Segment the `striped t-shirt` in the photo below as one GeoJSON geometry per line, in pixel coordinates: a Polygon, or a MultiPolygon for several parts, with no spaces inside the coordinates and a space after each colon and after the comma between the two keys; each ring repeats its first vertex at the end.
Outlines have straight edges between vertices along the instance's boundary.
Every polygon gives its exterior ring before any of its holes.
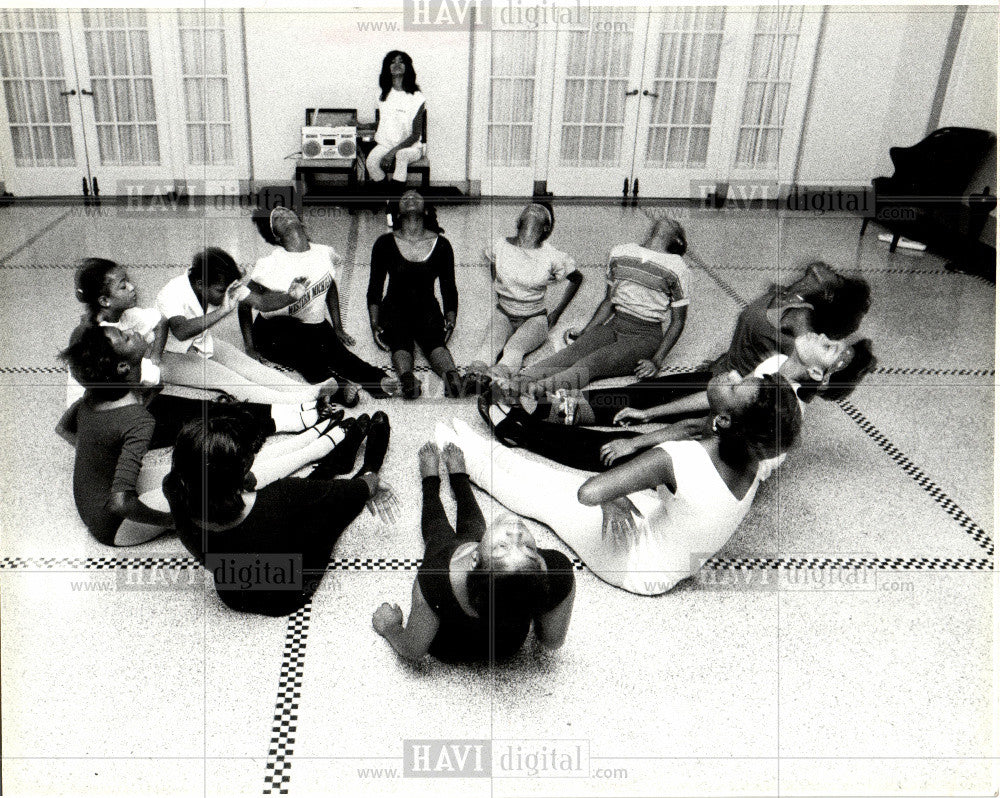
{"type": "Polygon", "coordinates": [[[689,302],[689,269],[681,256],[648,249],[634,242],[614,247],[610,254],[607,271],[607,278],[611,291],[611,299],[616,311],[620,311],[644,320],[662,324],[670,319],[671,308],[686,306],[689,302]]]}

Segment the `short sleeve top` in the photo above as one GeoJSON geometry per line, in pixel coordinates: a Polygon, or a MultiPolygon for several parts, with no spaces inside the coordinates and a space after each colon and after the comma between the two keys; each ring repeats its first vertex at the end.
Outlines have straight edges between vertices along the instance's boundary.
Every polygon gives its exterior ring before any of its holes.
{"type": "Polygon", "coordinates": [[[264,317],[291,316],[305,323],[316,324],[326,320],[326,296],[337,276],[335,264],[340,259],[333,248],[322,244],[310,243],[309,249],[303,252],[290,252],[278,246],[268,255],[258,260],[251,273],[251,280],[269,290],[280,292],[287,291],[295,279],[301,277],[307,278],[306,292],[304,296],[289,306],[277,310],[261,312],[264,317]]]}
{"type": "MultiPolygon", "coordinates": [[[[466,614],[454,594],[449,574],[452,557],[458,547],[472,539],[454,537],[441,547],[429,548],[418,571],[417,579],[423,596],[439,619],[440,625],[430,650],[431,655],[446,661],[488,661],[490,656],[491,632],[489,619],[475,618],[466,614]]],[[[545,601],[538,609],[538,614],[543,614],[555,608],[569,596],[574,583],[572,564],[564,554],[555,550],[538,549],[547,566],[545,601]]],[[[521,648],[528,636],[531,621],[525,619],[511,624],[495,623],[493,633],[493,655],[496,660],[505,659],[513,655],[521,648]]]]}
{"type": "Polygon", "coordinates": [[[647,249],[635,243],[630,243],[614,247],[610,254],[607,270],[607,281],[611,289],[611,301],[617,311],[622,311],[643,320],[662,324],[671,318],[671,309],[687,306],[690,300],[689,279],[690,270],[681,256],[647,249]]]}
{"type": "Polygon", "coordinates": [[[86,399],[81,399],[64,417],[68,426],[76,433],[76,456],[74,465],[73,484],[74,499],[81,518],[91,532],[100,542],[111,545],[122,521],[121,517],[109,511],[108,506],[112,494],[135,491],[144,456],[149,448],[155,425],[153,417],[145,407],[137,403],[105,410],[95,410],[86,399]]]}
{"type": "Polygon", "coordinates": [[[812,309],[812,305],[800,299],[781,300],[771,307],[776,298],[775,292],[768,292],[752,302],[740,313],[729,350],[712,364],[712,371],[717,374],[736,369],[742,376],[750,375],[758,365],[775,353],[790,354],[794,339],[782,333],[781,327],[783,315],[790,310],[799,308],[812,309]]]}
{"type": "Polygon", "coordinates": [[[376,143],[393,147],[412,133],[413,122],[420,108],[425,102],[425,98],[421,91],[410,93],[401,90],[391,89],[385,100],[380,100],[378,104],[379,112],[379,123],[375,138],[376,143]]]}
{"type": "MultiPolygon", "coordinates": [[[[192,319],[201,317],[212,311],[216,310],[218,306],[210,305],[206,308],[202,306],[192,286],[187,271],[168,281],[157,295],[156,308],[167,319],[180,316],[186,319],[192,319]]],[[[179,353],[195,352],[207,358],[212,356],[214,349],[214,342],[209,329],[182,342],[170,331],[165,347],[165,351],[179,353]]]]}
{"type": "Polygon", "coordinates": [[[499,236],[485,252],[487,258],[494,263],[496,275],[494,285],[500,307],[512,317],[529,317],[545,311],[545,291],[549,284],[564,279],[577,269],[575,261],[570,255],[557,249],[546,241],[537,248],[527,249],[516,246],[505,238],[499,236]]]}

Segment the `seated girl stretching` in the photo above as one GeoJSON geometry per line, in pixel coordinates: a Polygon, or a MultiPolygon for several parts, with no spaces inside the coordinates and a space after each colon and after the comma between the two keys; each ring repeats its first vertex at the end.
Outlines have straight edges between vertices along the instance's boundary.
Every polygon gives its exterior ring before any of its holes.
{"type": "Polygon", "coordinates": [[[345,386],[345,404],[353,404],[356,391],[347,387],[347,383],[358,383],[375,398],[385,398],[398,392],[398,383],[384,370],[366,362],[348,350],[355,341],[343,328],[336,278],[339,256],[331,247],[310,242],[300,219],[291,210],[278,206],[270,214],[270,224],[273,235],[280,244],[268,255],[258,260],[251,273],[248,285],[251,294],[240,304],[239,317],[246,350],[251,357],[263,357],[298,371],[310,383],[320,383],[334,376],[345,386]],[[253,309],[259,311],[254,320],[253,309]]]}
{"type": "Polygon", "coordinates": [[[548,241],[554,225],[554,213],[548,202],[533,202],[523,209],[518,219],[516,235],[505,238],[498,237],[484,253],[491,266],[496,297],[496,312],[490,315],[487,332],[470,370],[479,376],[479,390],[484,389],[487,381],[481,376],[489,372],[492,376],[506,379],[522,368],[524,358],[547,342],[549,330],[559,319],[578,291],[583,279],[572,257],[552,246],[548,241]],[[548,314],[545,304],[545,292],[548,285],[564,279],[569,283],[558,305],[548,314]]]}
{"type": "Polygon", "coordinates": [[[439,452],[434,443],[426,443],[419,452],[423,494],[422,527],[426,548],[413,588],[409,619],[404,628],[402,611],[397,604],[382,603],[373,616],[373,626],[405,660],[419,660],[427,653],[450,662],[497,661],[509,658],[521,649],[533,624],[536,637],[547,648],[561,647],[568,629],[575,593],[571,562],[557,550],[538,549],[524,522],[515,517],[487,528],[484,517],[472,493],[461,450],[449,443],[442,452],[457,506],[457,530],[450,526],[440,499],[439,452]]]}
{"type": "Polygon", "coordinates": [[[539,396],[562,389],[579,389],[597,379],[632,374],[641,377],[653,376],[658,372],[684,328],[689,300],[688,282],[689,271],[682,257],[687,247],[684,229],[674,220],[662,219],[655,222],[644,243],[619,245],[611,250],[607,271],[608,286],[606,296],[576,340],[560,352],[522,371],[519,377],[529,395],[539,396]],[[661,327],[669,321],[665,334],[661,327]]]}
{"type": "Polygon", "coordinates": [[[447,344],[454,330],[457,316],[458,296],[455,281],[453,248],[443,234],[432,208],[427,208],[421,195],[415,191],[407,191],[399,200],[400,219],[394,231],[380,236],[373,245],[367,299],[373,338],[377,346],[391,353],[392,361],[400,378],[404,398],[411,399],[419,397],[421,390],[413,372],[415,343],[422,349],[435,372],[443,379],[446,395],[456,397],[462,394],[462,382],[447,344]],[[434,282],[439,282],[444,308],[443,315],[434,293],[434,282]]]}
{"type": "Polygon", "coordinates": [[[124,332],[135,331],[142,337],[147,346],[143,359],[144,383],[151,385],[159,384],[161,376],[160,365],[169,330],[167,321],[156,308],[139,308],[137,290],[124,267],[112,261],[101,258],[86,258],[79,263],[76,270],[75,285],[77,299],[86,306],[87,310],[81,320],[82,325],[114,326],[124,332]]]}
{"type": "Polygon", "coordinates": [[[577,472],[568,473],[495,444],[459,420],[454,420],[455,433],[439,424],[439,439],[454,438],[465,453],[470,478],[512,511],[550,526],[599,578],[625,590],[647,596],[668,592],[678,581],[694,574],[731,536],[745,516],[757,491],[759,462],[785,450],[797,439],[802,417],[792,387],[779,375],[746,378],[738,384],[720,377],[709,386],[713,435],[703,441],[668,441],[607,472],[587,479],[577,472]]]}
{"type": "MultiPolygon", "coordinates": [[[[239,298],[248,292],[240,282],[242,275],[234,259],[223,249],[209,248],[193,256],[191,268],[171,280],[158,292],[156,303],[158,312],[167,320],[169,331],[162,360],[163,380],[171,384],[225,391],[240,400],[267,403],[301,402],[317,396],[317,390],[260,363],[226,342],[215,338],[209,330],[237,309],[239,298]]],[[[322,387],[324,393],[332,392],[338,386],[333,381],[322,387]]]]}
{"type": "Polygon", "coordinates": [[[626,386],[585,390],[576,405],[574,423],[610,426],[624,409],[642,409],[660,405],[686,395],[703,392],[712,376],[734,370],[742,376],[750,375],[766,359],[777,353],[792,355],[798,336],[805,333],[819,332],[831,339],[843,339],[855,333],[870,306],[870,289],[866,280],[842,276],[823,262],[811,262],[806,265],[801,276],[788,286],[774,286],[747,306],[739,315],[728,351],[695,371],[651,377],[626,386]]]}
{"type": "Polygon", "coordinates": [[[186,548],[212,573],[219,598],[233,610],[275,616],[291,614],[307,603],[322,581],[334,546],[342,532],[366,506],[383,520],[393,520],[397,503],[390,489],[378,476],[388,445],[390,427],[384,413],[377,413],[372,423],[362,469],[350,480],[288,478],[300,467],[334,449],[327,432],[305,447],[276,462],[272,461],[262,467],[254,457],[261,446],[251,427],[239,416],[197,419],[184,426],[174,448],[172,466],[163,486],[180,537],[186,548]]]}
{"type": "MultiPolygon", "coordinates": [[[[601,471],[626,461],[639,452],[670,440],[701,439],[709,433],[711,421],[707,390],[646,410],[625,408],[616,415],[617,422],[624,425],[670,419],[676,422],[654,431],[641,435],[633,431],[599,431],[540,420],[548,414],[544,409],[529,413],[517,404],[505,414],[503,406],[480,404],[481,411],[493,428],[498,439],[508,445],[520,446],[562,464],[588,471],[601,471]]],[[[848,397],[876,364],[870,339],[833,341],[815,333],[806,333],[797,337],[792,356],[775,355],[760,364],[752,373],[758,377],[778,373],[789,382],[800,401],[800,408],[805,413],[805,404],[817,396],[828,401],[838,401],[848,397]]],[[[733,369],[712,379],[738,381],[742,377],[733,369]]]]}
{"type": "MultiPolygon", "coordinates": [[[[73,483],[74,499],[81,518],[98,541],[107,545],[136,545],[157,536],[173,524],[168,514],[154,509],[141,501],[139,485],[144,456],[148,450],[172,445],[181,427],[193,418],[222,411],[222,404],[158,395],[146,402],[140,383],[141,364],[147,345],[138,331],[123,331],[115,327],[85,326],[77,329],[69,347],[61,354],[75,379],[86,388],[86,394],[65,413],[59,427],[76,445],[73,483]]],[[[323,400],[302,405],[245,405],[245,413],[255,420],[258,433],[263,437],[275,432],[303,432],[333,411],[323,400]]],[[[142,473],[143,481],[152,488],[159,484],[154,475],[142,473]]],[[[309,439],[316,440],[317,431],[308,430],[309,439]]]]}

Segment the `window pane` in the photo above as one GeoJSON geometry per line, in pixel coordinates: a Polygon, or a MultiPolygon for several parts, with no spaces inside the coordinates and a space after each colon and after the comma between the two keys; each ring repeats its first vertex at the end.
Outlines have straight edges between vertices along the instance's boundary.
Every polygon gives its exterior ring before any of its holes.
{"type": "Polygon", "coordinates": [[[596,126],[587,126],[583,128],[581,144],[581,159],[589,161],[598,161],[600,154],[600,146],[601,128],[596,126]]]}
{"type": "Polygon", "coordinates": [[[187,114],[187,120],[192,122],[205,120],[204,94],[201,80],[194,78],[184,78],[185,99],[187,114]]]}
{"type": "Polygon", "coordinates": [[[188,125],[189,159],[189,163],[194,164],[204,164],[206,161],[206,146],[205,129],[204,125],[188,125]]]}
{"type": "Polygon", "coordinates": [[[561,145],[561,159],[565,162],[573,162],[579,160],[580,146],[580,138],[581,128],[578,126],[563,126],[561,145]]]}

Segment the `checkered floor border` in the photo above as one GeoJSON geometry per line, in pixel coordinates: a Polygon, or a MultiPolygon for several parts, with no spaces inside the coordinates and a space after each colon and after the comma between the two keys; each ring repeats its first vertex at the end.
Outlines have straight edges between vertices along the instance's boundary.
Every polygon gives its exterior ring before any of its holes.
{"type": "Polygon", "coordinates": [[[993,560],[989,558],[888,557],[879,558],[857,557],[831,557],[713,557],[704,564],[703,568],[715,571],[738,570],[835,570],[846,569],[900,571],[921,570],[950,571],[993,571],[993,560]]]}
{"type": "Polygon", "coordinates": [[[263,795],[288,794],[291,761],[294,751],[305,661],[306,646],[311,612],[311,602],[289,616],[279,678],[277,696],[265,770],[263,795]]]}
{"type": "Polygon", "coordinates": [[[847,400],[842,400],[837,403],[848,416],[870,438],[909,476],[968,534],[972,537],[974,541],[992,557],[994,553],[994,544],[987,532],[976,523],[918,466],[914,463],[876,428],[857,407],[847,400]]]}

